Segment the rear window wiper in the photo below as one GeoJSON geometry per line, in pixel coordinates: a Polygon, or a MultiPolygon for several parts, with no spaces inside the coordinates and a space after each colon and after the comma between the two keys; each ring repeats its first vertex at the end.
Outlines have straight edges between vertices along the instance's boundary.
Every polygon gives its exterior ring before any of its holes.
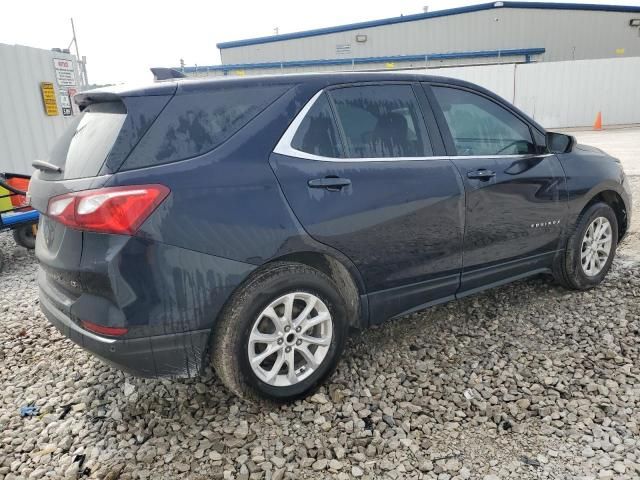
{"type": "Polygon", "coordinates": [[[51,163],[44,161],[40,160],[36,160],[32,162],[32,166],[37,169],[45,172],[49,172],[60,173],[63,171],[62,168],[51,163]]]}

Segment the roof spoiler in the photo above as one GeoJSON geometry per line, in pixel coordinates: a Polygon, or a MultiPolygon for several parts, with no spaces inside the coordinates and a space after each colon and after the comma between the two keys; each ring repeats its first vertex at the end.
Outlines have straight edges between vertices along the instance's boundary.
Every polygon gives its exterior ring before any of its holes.
{"type": "Polygon", "coordinates": [[[154,80],[158,81],[174,79],[182,78],[186,78],[185,74],[175,69],[170,68],[158,67],[152,67],[150,69],[154,76],[154,80]]]}
{"type": "Polygon", "coordinates": [[[95,103],[111,102],[118,101],[122,100],[121,96],[115,93],[111,92],[97,91],[92,91],[90,90],[86,92],[81,92],[75,95],[74,98],[75,103],[83,110],[89,105],[95,103]]]}
{"type": "Polygon", "coordinates": [[[82,111],[88,106],[95,103],[118,102],[126,103],[126,98],[131,97],[154,96],[163,96],[176,94],[177,86],[177,82],[151,83],[140,85],[122,84],[124,85],[112,85],[95,89],[83,91],[76,94],[73,99],[82,111]]]}

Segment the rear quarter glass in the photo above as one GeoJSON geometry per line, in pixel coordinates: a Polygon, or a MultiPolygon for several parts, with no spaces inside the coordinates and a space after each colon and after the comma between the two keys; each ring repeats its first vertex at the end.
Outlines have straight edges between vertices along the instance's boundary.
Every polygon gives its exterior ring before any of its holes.
{"type": "Polygon", "coordinates": [[[221,85],[209,91],[201,91],[176,95],[169,103],[120,169],[127,170],[175,162],[207,153],[225,141],[243,127],[292,86],[288,85],[270,85],[266,86],[244,85],[221,85]]]}

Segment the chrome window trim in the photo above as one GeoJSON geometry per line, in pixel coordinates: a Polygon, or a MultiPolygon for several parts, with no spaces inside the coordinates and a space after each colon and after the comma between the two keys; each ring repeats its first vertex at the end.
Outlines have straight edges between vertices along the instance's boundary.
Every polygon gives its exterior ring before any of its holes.
{"type": "Polygon", "coordinates": [[[299,127],[309,111],[325,91],[325,89],[321,89],[311,98],[294,119],[280,139],[273,151],[275,153],[291,157],[319,161],[341,163],[368,162],[422,161],[435,160],[453,160],[476,159],[492,159],[509,158],[514,159],[539,158],[551,156],[551,153],[543,154],[523,154],[501,155],[435,156],[413,157],[377,157],[365,158],[361,157],[339,158],[321,156],[298,150],[291,146],[292,141],[299,127]]]}
{"type": "Polygon", "coordinates": [[[309,111],[324,92],[324,90],[320,90],[312,97],[297,115],[293,121],[289,126],[273,151],[274,153],[301,158],[305,158],[313,160],[324,160],[328,159],[337,160],[330,157],[319,156],[298,150],[292,147],[291,144],[298,129],[309,111]]]}

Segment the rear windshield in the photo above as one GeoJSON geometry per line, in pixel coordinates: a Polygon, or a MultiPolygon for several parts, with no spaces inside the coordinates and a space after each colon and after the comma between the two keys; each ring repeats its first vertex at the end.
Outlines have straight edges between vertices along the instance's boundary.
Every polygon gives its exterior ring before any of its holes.
{"type": "Polygon", "coordinates": [[[63,167],[64,178],[69,179],[93,176],[97,175],[116,140],[126,118],[125,106],[119,102],[108,102],[90,105],[80,116],[69,130],[59,141],[52,151],[50,162],[63,167]]]}
{"type": "Polygon", "coordinates": [[[174,162],[206,153],[221,144],[239,130],[287,90],[291,86],[285,85],[236,85],[219,86],[215,90],[178,95],[173,98],[123,165],[124,170],[174,162]]]}

